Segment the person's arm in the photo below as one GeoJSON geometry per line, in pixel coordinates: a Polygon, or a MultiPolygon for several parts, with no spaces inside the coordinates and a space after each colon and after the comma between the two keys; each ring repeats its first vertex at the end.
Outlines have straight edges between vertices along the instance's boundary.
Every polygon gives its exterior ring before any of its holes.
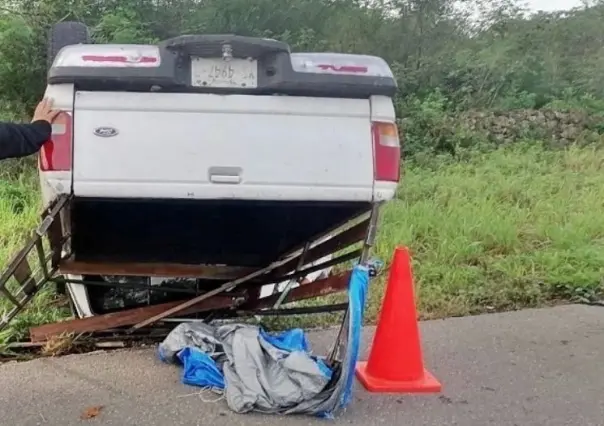
{"type": "Polygon", "coordinates": [[[50,139],[52,130],[51,122],[55,119],[59,112],[52,109],[52,101],[44,99],[37,107],[31,124],[0,123],[0,160],[9,158],[26,157],[39,151],[44,143],[50,139]]]}
{"type": "Polygon", "coordinates": [[[0,160],[10,158],[24,157],[38,152],[44,143],[50,139],[51,131],[51,125],[48,121],[40,120],[29,124],[0,123],[0,160]]]}

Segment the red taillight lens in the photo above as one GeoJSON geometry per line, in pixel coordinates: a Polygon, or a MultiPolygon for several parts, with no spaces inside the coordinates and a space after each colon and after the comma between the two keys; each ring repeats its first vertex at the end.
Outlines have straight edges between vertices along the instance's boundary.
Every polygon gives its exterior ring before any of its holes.
{"type": "Polygon", "coordinates": [[[70,113],[62,112],[55,120],[52,126],[52,131],[51,140],[45,143],[40,152],[40,169],[43,171],[70,171],[72,167],[72,118],[70,113]]]}
{"type": "Polygon", "coordinates": [[[375,178],[378,181],[385,181],[398,182],[400,179],[401,150],[398,130],[396,124],[384,122],[372,122],[372,129],[374,146],[375,178]]]}

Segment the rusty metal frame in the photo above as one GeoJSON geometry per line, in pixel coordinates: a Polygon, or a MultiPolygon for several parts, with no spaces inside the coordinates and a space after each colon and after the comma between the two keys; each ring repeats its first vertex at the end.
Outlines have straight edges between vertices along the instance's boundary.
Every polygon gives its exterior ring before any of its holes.
{"type": "MultiPolygon", "coordinates": [[[[288,256],[276,261],[265,267],[225,283],[213,290],[184,302],[179,305],[135,325],[131,330],[136,330],[168,317],[173,316],[195,304],[225,292],[229,292],[239,286],[252,284],[256,287],[260,285],[259,281],[264,284],[275,282],[278,276],[288,272],[295,268],[304,252],[307,258],[307,262],[311,262],[354,244],[362,239],[358,234],[360,230],[366,230],[370,222],[363,221],[324,241],[319,241],[333,232],[333,228],[321,234],[314,239],[314,243],[309,246],[305,243],[303,247],[296,250],[288,256]],[[266,282],[266,277],[275,277],[266,282]],[[276,275],[275,270],[281,273],[276,275]]],[[[301,271],[297,274],[307,274],[313,271],[323,269],[331,265],[331,261],[301,271]]],[[[346,261],[359,255],[355,254],[347,254],[346,261]]],[[[295,279],[293,274],[288,275],[285,279],[295,279]]],[[[340,263],[345,260],[338,259],[334,264],[340,263]]],[[[343,227],[341,225],[335,229],[343,227]]],[[[281,277],[281,281],[285,280],[281,277]]]]}
{"type": "MultiPolygon", "coordinates": [[[[228,291],[233,282],[238,282],[243,288],[251,299],[258,299],[261,287],[267,284],[299,279],[309,274],[356,258],[360,255],[360,251],[355,251],[320,264],[302,268],[306,264],[343,249],[362,240],[370,221],[364,218],[365,212],[343,224],[336,226],[338,233],[325,240],[325,236],[333,232],[333,228],[317,237],[318,241],[308,241],[303,248],[291,256],[276,262],[259,271],[250,268],[203,265],[160,264],[118,263],[107,264],[79,262],[69,257],[62,260],[58,272],[62,274],[85,275],[97,275],[152,276],[230,280],[225,284],[202,295],[197,294],[197,298],[210,298],[223,292],[228,291]],[[290,267],[295,265],[295,269],[290,267]]],[[[112,287],[112,283],[100,283],[69,279],[64,282],[88,285],[101,285],[112,287]]],[[[145,283],[131,285],[136,288],[148,288],[145,283]]],[[[174,292],[193,294],[193,292],[175,290],[174,292]]],[[[136,324],[134,329],[150,324],[136,324]]],[[[288,294],[279,293],[283,300],[288,294]]],[[[194,303],[192,300],[184,303],[194,303]]],[[[166,291],[173,290],[166,287],[166,291]]]]}
{"type": "Polygon", "coordinates": [[[348,248],[361,241],[366,237],[367,231],[370,223],[369,218],[365,218],[366,212],[354,218],[344,226],[340,225],[336,228],[340,232],[321,242],[322,238],[333,232],[328,232],[317,237],[319,242],[315,242],[313,246],[309,241],[303,246],[302,253],[305,252],[304,259],[301,264],[300,258],[302,254],[298,257],[294,256],[289,261],[263,276],[242,285],[245,289],[254,290],[259,294],[262,286],[267,284],[280,283],[288,280],[299,279],[313,272],[325,269],[343,262],[353,259],[360,254],[350,254],[346,257],[337,260],[324,262],[318,265],[309,266],[305,269],[300,270],[300,265],[306,266],[326,256],[348,248]]]}
{"type": "MultiPolygon", "coordinates": [[[[85,275],[167,277],[199,279],[227,280],[231,281],[254,273],[258,269],[249,267],[216,265],[191,265],[172,263],[115,263],[85,262],[76,260],[69,255],[60,261],[58,274],[85,275]]],[[[340,224],[306,242],[303,247],[285,257],[289,260],[283,263],[269,271],[262,280],[264,285],[281,280],[284,275],[294,270],[363,240],[369,223],[369,219],[361,220],[367,213],[362,214],[350,220],[344,225],[340,224]],[[319,241],[324,237],[334,232],[334,229],[339,232],[328,239],[311,245],[311,241],[319,241]]]]}
{"type": "MultiPolygon", "coordinates": [[[[80,333],[86,333],[99,332],[140,323],[143,318],[150,318],[160,312],[164,312],[171,307],[178,306],[179,302],[171,302],[161,305],[154,305],[130,309],[108,314],[99,315],[86,318],[69,320],[58,323],[38,326],[30,329],[30,337],[33,342],[43,341],[53,336],[71,332],[80,333]]],[[[200,300],[184,309],[178,311],[183,315],[192,315],[202,313],[207,314],[216,310],[234,314],[247,312],[261,309],[270,308],[281,295],[280,293],[263,299],[249,300],[244,296],[234,293],[225,293],[200,300]]],[[[291,290],[287,296],[287,302],[309,299],[347,290],[350,274],[350,270],[291,290]]],[[[330,304],[328,310],[335,309],[330,304]]],[[[131,327],[127,332],[134,333],[131,327]]]]}
{"type": "MultiPolygon", "coordinates": [[[[287,294],[291,288],[294,284],[298,283],[299,279],[290,279],[286,284],[285,288],[282,291],[282,298],[277,301],[274,306],[275,309],[278,309],[282,302],[282,300],[287,294]]],[[[305,263],[305,259],[309,248],[310,248],[310,242],[307,242],[304,247],[303,251],[298,260],[296,268],[295,273],[298,273],[305,263]]],[[[273,290],[273,294],[279,293],[279,283],[275,283],[273,290]]]]}
{"type": "MultiPolygon", "coordinates": [[[[11,263],[0,279],[0,291],[16,306],[0,323],[0,329],[14,317],[45,283],[52,281],[55,274],[94,275],[157,276],[188,278],[211,278],[228,281],[216,288],[172,307],[132,326],[131,332],[171,316],[190,311],[202,302],[208,302],[214,297],[236,297],[234,289],[240,286],[249,297],[263,285],[288,280],[295,280],[314,272],[358,258],[363,262],[367,259],[368,250],[373,243],[377,214],[375,205],[369,218],[363,219],[366,212],[317,236],[312,240],[306,242],[303,247],[263,268],[257,269],[232,267],[167,264],[101,264],[77,262],[68,256],[62,258],[63,248],[69,246],[70,231],[68,222],[70,196],[60,196],[44,212],[41,225],[37,229],[33,237],[11,263]],[[364,249],[350,252],[320,264],[304,267],[319,259],[347,248],[363,240],[365,238],[364,249]],[[19,291],[26,295],[20,299],[6,289],[5,284],[13,275],[21,287],[19,291]],[[26,260],[26,256],[35,249],[40,259],[40,268],[34,273],[26,260]],[[48,236],[51,247],[50,255],[44,255],[43,236],[48,236]],[[35,273],[42,272],[42,279],[34,278],[35,273]]],[[[283,291],[261,299],[256,295],[246,300],[241,308],[247,311],[254,310],[259,313],[278,304],[318,297],[347,289],[350,272],[344,274],[333,276],[294,288],[287,288],[283,291]]],[[[81,284],[94,285],[99,283],[88,283],[82,280],[81,284]]],[[[320,311],[321,307],[310,309],[320,311]]],[[[237,308],[236,303],[230,308],[237,308]]]]}
{"type": "Polygon", "coordinates": [[[66,239],[62,234],[56,234],[56,219],[67,206],[72,197],[66,196],[58,196],[43,213],[41,222],[25,245],[14,257],[0,276],[0,291],[14,307],[8,313],[4,313],[0,319],[0,330],[4,329],[17,314],[24,310],[27,304],[46,283],[48,283],[57,270],[56,260],[60,257],[60,250],[66,239]],[[47,255],[44,250],[43,240],[47,235],[50,240],[50,233],[54,233],[53,237],[57,245],[51,244],[51,252],[47,255]],[[26,257],[35,249],[38,257],[39,266],[34,270],[26,257]],[[6,286],[12,277],[20,285],[13,294],[6,286]],[[37,276],[41,272],[41,277],[37,276]]]}
{"type": "MultiPolygon", "coordinates": [[[[370,224],[370,220],[366,219],[344,229],[339,233],[326,240],[309,247],[306,253],[304,261],[305,264],[311,263],[326,256],[342,250],[361,241],[366,238],[367,231],[370,224]]],[[[300,257],[296,256],[288,262],[272,271],[268,276],[276,278],[282,276],[295,269],[299,258],[300,257]]],[[[324,235],[318,237],[319,241],[324,235]]]]}
{"type": "Polygon", "coordinates": [[[103,263],[75,261],[72,257],[62,260],[58,272],[62,274],[81,275],[125,276],[164,277],[170,277],[200,279],[230,280],[249,273],[255,270],[254,268],[231,266],[203,265],[191,265],[171,263],[103,263]]]}

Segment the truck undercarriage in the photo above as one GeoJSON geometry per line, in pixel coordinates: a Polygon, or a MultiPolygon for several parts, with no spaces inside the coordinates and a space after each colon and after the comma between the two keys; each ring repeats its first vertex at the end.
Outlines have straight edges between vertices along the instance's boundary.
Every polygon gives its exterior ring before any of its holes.
{"type": "Polygon", "coordinates": [[[379,208],[378,204],[334,204],[321,219],[308,220],[310,214],[324,211],[299,203],[267,203],[253,213],[236,203],[203,202],[187,206],[178,226],[144,228],[164,214],[177,214],[181,202],[165,205],[149,202],[141,205],[94,200],[81,201],[69,196],[61,196],[47,209],[33,237],[11,262],[0,278],[0,291],[16,307],[1,318],[0,329],[22,310],[39,289],[49,282],[85,286],[100,315],[76,320],[71,330],[68,322],[47,325],[32,329],[31,338],[39,341],[64,332],[93,332],[107,327],[102,320],[107,314],[117,316],[112,328],[131,326],[133,330],[166,320],[173,321],[184,316],[209,320],[254,315],[294,315],[347,310],[345,303],[281,307],[287,304],[347,290],[351,262],[366,263],[373,241],[379,208]],[[175,263],[174,251],[187,254],[188,263],[175,263]],[[107,296],[122,294],[122,302],[112,306],[107,296]],[[313,281],[303,280],[311,274],[327,270],[313,281]],[[186,233],[198,222],[200,231],[186,233]],[[272,291],[268,294],[261,291],[272,284],[272,291]],[[210,212],[222,219],[212,221],[210,212]],[[118,223],[107,220],[113,214],[118,223]],[[252,220],[246,224],[246,212],[252,220]],[[234,247],[234,252],[228,253],[227,247],[234,247]],[[198,239],[202,242],[197,246],[193,243],[198,239]],[[135,221],[138,213],[143,220],[135,221]],[[233,225],[238,217],[240,226],[233,225]]]}

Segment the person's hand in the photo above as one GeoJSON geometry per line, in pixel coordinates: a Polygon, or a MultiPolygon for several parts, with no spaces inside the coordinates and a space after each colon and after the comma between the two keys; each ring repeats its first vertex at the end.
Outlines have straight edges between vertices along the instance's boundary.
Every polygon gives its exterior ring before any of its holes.
{"type": "Polygon", "coordinates": [[[32,123],[33,122],[42,120],[52,124],[54,120],[60,112],[60,110],[55,110],[51,107],[53,107],[53,100],[51,99],[45,98],[38,104],[33,115],[32,123]]]}

